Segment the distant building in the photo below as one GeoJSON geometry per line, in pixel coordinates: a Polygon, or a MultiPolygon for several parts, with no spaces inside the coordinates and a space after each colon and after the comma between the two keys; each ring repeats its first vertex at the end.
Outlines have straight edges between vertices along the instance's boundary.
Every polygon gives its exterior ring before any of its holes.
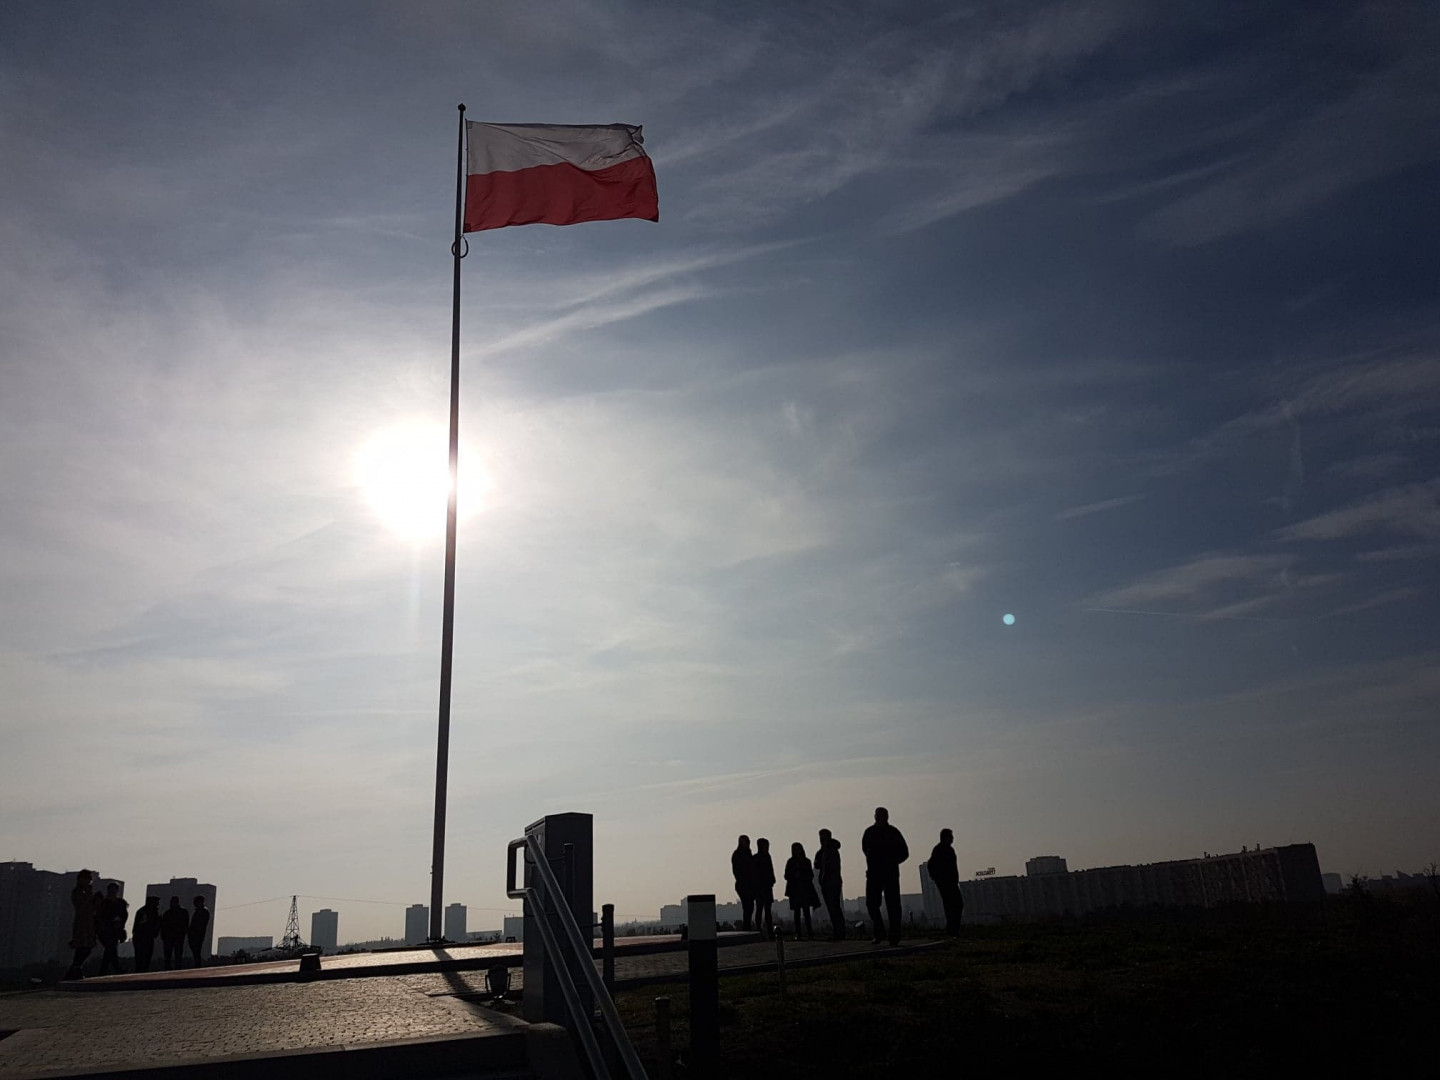
{"type": "Polygon", "coordinates": [[[410,945],[423,944],[428,940],[429,928],[429,919],[428,906],[421,904],[415,904],[408,907],[405,912],[405,944],[410,945]]]}
{"type": "Polygon", "coordinates": [[[503,916],[502,932],[503,939],[508,941],[523,942],[523,916],[503,916]]]}
{"type": "Polygon", "coordinates": [[[216,956],[231,956],[238,952],[243,952],[251,954],[260,952],[273,948],[274,937],[268,936],[220,936],[217,941],[216,950],[216,956]]]}
{"type": "Polygon", "coordinates": [[[1395,875],[1382,875],[1378,878],[1368,878],[1365,882],[1367,888],[1376,892],[1399,892],[1430,887],[1430,876],[1424,871],[1411,875],[1396,869],[1395,875]]]}
{"type": "Polygon", "coordinates": [[[444,908],[443,919],[443,935],[445,939],[455,942],[462,942],[466,940],[467,907],[459,903],[452,903],[444,908]]]}
{"type": "Polygon", "coordinates": [[[309,945],[333,952],[338,948],[338,912],[327,908],[312,913],[309,945]]]}
{"type": "Polygon", "coordinates": [[[1342,893],[1344,886],[1342,876],[1337,873],[1322,873],[1322,881],[1325,893],[1332,895],[1342,893]]]}
{"type": "MultiPolygon", "coordinates": [[[[28,862],[0,862],[0,969],[16,968],[26,964],[71,957],[69,946],[73,917],[70,895],[75,886],[78,870],[61,872],[37,870],[28,862]]],[[[104,894],[109,884],[116,884],[124,896],[124,883],[116,879],[98,877],[92,880],[92,888],[104,894]]]]}
{"type": "MultiPolygon", "coordinates": [[[[202,960],[213,955],[212,944],[215,926],[217,889],[213,884],[200,883],[196,878],[173,878],[166,884],[151,884],[146,887],[146,898],[154,896],[159,898],[162,913],[168,908],[171,896],[178,897],[181,905],[188,912],[193,911],[193,901],[196,896],[203,896],[211,915],[201,953],[202,960]]],[[[143,906],[145,900],[137,898],[138,904],[132,904],[132,913],[137,906],[143,906]]]]}
{"type": "MultiPolygon", "coordinates": [[[[660,923],[665,926],[687,926],[687,906],[683,901],[676,905],[663,905],[660,911],[660,923]]],[[[730,923],[738,925],[744,920],[741,905],[737,902],[716,903],[716,923],[730,923]]],[[[775,910],[778,916],[783,901],[777,901],[775,910]]]]}
{"type": "Polygon", "coordinates": [[[388,937],[377,939],[346,943],[344,949],[350,951],[371,951],[393,949],[403,947],[405,943],[401,940],[388,937]]]}
{"type": "Polygon", "coordinates": [[[1063,857],[1050,855],[1052,856],[1037,856],[1026,861],[1026,876],[1034,877],[1046,874],[1062,874],[1068,872],[1067,862],[1063,857]]]}
{"type": "Polygon", "coordinates": [[[1323,897],[1323,885],[1314,846],[1308,843],[1194,859],[1150,864],[1116,866],[1061,873],[983,878],[962,883],[966,916],[1031,916],[1077,914],[1113,907],[1164,905],[1212,907],[1229,902],[1312,901],[1323,897]]]}

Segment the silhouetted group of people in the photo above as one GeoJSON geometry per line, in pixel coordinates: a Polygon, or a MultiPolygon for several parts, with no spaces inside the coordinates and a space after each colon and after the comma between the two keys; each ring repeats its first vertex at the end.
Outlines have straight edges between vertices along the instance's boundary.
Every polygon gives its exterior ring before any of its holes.
{"type": "MultiPolygon", "coordinates": [[[[121,972],[117,948],[127,940],[128,903],[119,894],[119,887],[112,881],[103,895],[92,887],[94,876],[90,870],[81,870],[71,894],[73,917],[70,946],[74,951],[72,965],[66,973],[65,979],[82,979],[82,967],[98,942],[103,949],[99,975],[121,972]]],[[[157,939],[162,943],[165,969],[169,970],[183,966],[185,946],[188,942],[195,966],[199,967],[211,916],[202,895],[193,898],[193,911],[187,911],[181,904],[179,897],[171,896],[167,911],[160,910],[158,897],[147,897],[146,904],[137,911],[130,933],[133,943],[136,973],[149,971],[157,939]]]]}
{"type": "MultiPolygon", "coordinates": [[[[846,933],[842,893],[841,844],[828,829],[819,829],[819,846],[812,862],[801,843],[795,842],[784,868],[785,895],[794,916],[796,936],[814,938],[811,911],[825,905],[831,927],[830,941],[844,940],[846,933]]],[[[866,861],[866,905],[873,927],[872,942],[899,945],[902,920],[899,867],[909,859],[909,848],[899,829],[889,823],[888,809],[879,806],[874,813],[874,821],[862,835],[861,848],[866,861]]],[[[749,836],[741,835],[731,858],[732,873],[741,907],[743,930],[758,930],[768,938],[774,938],[773,906],[777,881],[768,838],[758,838],[752,853],[749,836]]],[[[949,935],[959,935],[963,906],[951,829],[943,829],[926,868],[942,899],[949,935]]]]}

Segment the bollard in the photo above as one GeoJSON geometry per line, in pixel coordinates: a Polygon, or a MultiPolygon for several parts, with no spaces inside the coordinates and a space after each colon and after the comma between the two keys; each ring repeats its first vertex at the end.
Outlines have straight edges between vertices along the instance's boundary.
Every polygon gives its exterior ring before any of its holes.
{"type": "Polygon", "coordinates": [[[783,933],[776,932],[777,967],[780,996],[786,995],[786,975],[783,933]]]}
{"type": "Polygon", "coordinates": [[[613,996],[615,980],[614,933],[614,904],[603,904],[602,909],[601,927],[602,933],[602,979],[607,991],[613,996]]]}
{"type": "Polygon", "coordinates": [[[692,1074],[700,1080],[708,1080],[716,1075],[719,1037],[718,982],[718,951],[714,894],[687,896],[687,916],[691,1044],[690,1063],[692,1074]]]}
{"type": "Polygon", "coordinates": [[[657,1060],[656,1080],[670,1080],[672,1071],[673,1055],[670,1022],[670,997],[662,997],[655,998],[656,1018],[657,1060]]]}

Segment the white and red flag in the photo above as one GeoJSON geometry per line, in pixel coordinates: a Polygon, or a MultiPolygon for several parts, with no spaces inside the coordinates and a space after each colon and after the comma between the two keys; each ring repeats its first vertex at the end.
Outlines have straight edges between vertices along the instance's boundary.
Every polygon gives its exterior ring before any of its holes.
{"type": "Polygon", "coordinates": [[[467,177],[463,231],[468,232],[535,223],[558,225],[624,218],[658,221],[658,196],[652,163],[644,150],[641,127],[621,124],[592,126],[576,125],[498,124],[467,122],[467,177]]]}

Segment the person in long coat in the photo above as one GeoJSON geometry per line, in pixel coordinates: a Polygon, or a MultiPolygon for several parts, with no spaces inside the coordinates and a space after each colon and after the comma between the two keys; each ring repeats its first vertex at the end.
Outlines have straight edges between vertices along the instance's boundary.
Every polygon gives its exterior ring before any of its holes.
{"type": "Polygon", "coordinates": [[[159,908],[159,898],[155,896],[147,896],[145,905],[137,911],[131,932],[135,956],[135,972],[147,972],[153,956],[155,941],[160,936],[162,915],[159,908]]]}
{"type": "Polygon", "coordinates": [[[960,933],[964,902],[959,885],[958,865],[953,846],[953,832],[948,827],[940,831],[940,840],[932,850],[927,866],[927,870],[941,897],[946,917],[946,934],[957,938],[960,933]]]}
{"type": "Polygon", "coordinates": [[[754,866],[754,856],[750,846],[750,838],[743,834],[738,837],[737,846],[731,856],[732,873],[742,912],[742,928],[746,931],[751,931],[755,905],[754,866]]]}
{"type": "Polygon", "coordinates": [[[792,855],[786,864],[784,873],[786,885],[785,894],[789,899],[791,910],[794,916],[797,940],[804,936],[814,939],[811,910],[820,906],[820,900],[815,888],[813,867],[801,843],[795,841],[792,845],[792,855]]]}
{"type": "Polygon", "coordinates": [[[756,912],[755,917],[756,929],[761,931],[769,940],[774,938],[773,904],[776,879],[768,839],[759,837],[756,841],[756,852],[753,858],[753,880],[755,891],[756,912]]]}
{"type": "Polygon", "coordinates": [[[195,966],[199,967],[202,963],[202,954],[211,916],[210,912],[205,905],[205,897],[198,895],[193,898],[193,910],[190,914],[187,936],[195,966]]]}
{"type": "Polygon", "coordinates": [[[161,917],[161,938],[166,970],[183,967],[184,948],[190,921],[188,912],[182,907],[179,896],[171,896],[169,906],[161,917]]]}
{"type": "Polygon", "coordinates": [[[121,969],[117,951],[118,945],[126,940],[126,924],[128,920],[128,904],[119,894],[119,885],[112,881],[107,887],[106,894],[99,907],[96,919],[96,936],[103,949],[100,974],[120,973],[121,969]]]}
{"type": "Polygon", "coordinates": [[[72,927],[69,945],[74,951],[73,962],[63,978],[68,979],[82,979],[82,966],[96,944],[96,919],[99,896],[92,888],[93,873],[82,868],[76,875],[76,884],[71,893],[72,915],[72,927]]]}
{"type": "Polygon", "coordinates": [[[819,834],[820,845],[814,860],[820,892],[831,922],[831,940],[837,941],[845,939],[845,921],[842,896],[843,883],[841,871],[840,840],[834,839],[830,829],[820,829],[819,834]]]}

